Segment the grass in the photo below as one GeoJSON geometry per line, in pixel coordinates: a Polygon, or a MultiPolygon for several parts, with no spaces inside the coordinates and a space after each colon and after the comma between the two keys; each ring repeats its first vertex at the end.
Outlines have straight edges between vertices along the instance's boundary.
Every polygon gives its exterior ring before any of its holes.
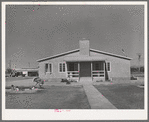
{"type": "Polygon", "coordinates": [[[83,87],[63,86],[46,86],[44,90],[40,90],[35,93],[26,94],[22,94],[12,93],[6,92],[6,109],[90,109],[90,106],[87,99],[86,95],[83,89],[83,87]]]}
{"type": "Polygon", "coordinates": [[[138,72],[134,72],[130,74],[133,75],[135,77],[144,77],[144,73],[138,72]]]}
{"type": "Polygon", "coordinates": [[[21,80],[29,79],[33,79],[33,77],[9,77],[5,78],[6,80],[6,82],[16,81],[21,80]]]}
{"type": "Polygon", "coordinates": [[[137,87],[137,86],[130,84],[112,84],[108,85],[97,85],[93,86],[98,89],[97,90],[103,94],[113,105],[119,109],[144,109],[144,89],[140,88],[137,87]]]}

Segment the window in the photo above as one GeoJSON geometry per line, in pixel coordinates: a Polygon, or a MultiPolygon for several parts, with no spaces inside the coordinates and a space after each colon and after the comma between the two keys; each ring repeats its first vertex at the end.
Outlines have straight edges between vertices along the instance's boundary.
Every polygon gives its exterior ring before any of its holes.
{"type": "Polygon", "coordinates": [[[52,64],[49,64],[49,71],[51,74],[52,70],[52,64]]]}
{"type": "Polygon", "coordinates": [[[45,66],[45,73],[48,72],[52,73],[52,64],[50,63],[46,63],[45,66]]]}
{"type": "Polygon", "coordinates": [[[65,72],[65,63],[63,63],[63,72],[65,72]]]}
{"type": "Polygon", "coordinates": [[[74,71],[78,71],[78,63],[74,63],[74,71]]]}
{"type": "Polygon", "coordinates": [[[59,72],[65,72],[65,63],[59,63],[59,72]]]}
{"type": "Polygon", "coordinates": [[[45,64],[45,73],[48,72],[48,64],[45,64]]]}
{"type": "Polygon", "coordinates": [[[93,70],[104,70],[104,63],[102,62],[93,62],[93,70]]]}
{"type": "Polygon", "coordinates": [[[108,62],[107,61],[106,66],[107,71],[111,71],[111,69],[110,62],[108,62]]]}
{"type": "Polygon", "coordinates": [[[99,63],[95,63],[95,70],[99,70],[99,63]]]}
{"type": "Polygon", "coordinates": [[[68,71],[78,71],[78,63],[68,63],[68,71]]]}

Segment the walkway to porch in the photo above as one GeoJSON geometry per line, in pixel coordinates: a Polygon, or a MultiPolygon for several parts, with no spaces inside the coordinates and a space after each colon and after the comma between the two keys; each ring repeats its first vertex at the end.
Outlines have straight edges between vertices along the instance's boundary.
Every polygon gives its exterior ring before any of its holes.
{"type": "Polygon", "coordinates": [[[91,107],[91,109],[118,109],[110,102],[109,101],[109,100],[104,97],[97,89],[93,86],[91,81],[85,81],[83,82],[83,81],[79,83],[82,84],[88,99],[89,103],[91,107]]]}
{"type": "Polygon", "coordinates": [[[84,84],[88,84],[89,82],[89,84],[93,83],[92,78],[90,77],[81,77],[79,81],[79,83],[84,84]]]}

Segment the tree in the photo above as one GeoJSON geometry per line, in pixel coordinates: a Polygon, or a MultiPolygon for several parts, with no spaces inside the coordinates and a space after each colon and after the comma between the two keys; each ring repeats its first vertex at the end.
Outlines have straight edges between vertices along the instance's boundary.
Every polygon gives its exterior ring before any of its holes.
{"type": "Polygon", "coordinates": [[[6,70],[6,74],[10,74],[14,71],[10,68],[7,68],[6,70]]]}
{"type": "Polygon", "coordinates": [[[17,72],[13,69],[9,68],[7,68],[5,73],[11,76],[11,75],[16,73],[17,72]]]}
{"type": "Polygon", "coordinates": [[[138,61],[139,65],[138,63],[139,67],[139,73],[141,68],[140,65],[141,57],[141,53],[137,53],[138,57],[138,61]]]}

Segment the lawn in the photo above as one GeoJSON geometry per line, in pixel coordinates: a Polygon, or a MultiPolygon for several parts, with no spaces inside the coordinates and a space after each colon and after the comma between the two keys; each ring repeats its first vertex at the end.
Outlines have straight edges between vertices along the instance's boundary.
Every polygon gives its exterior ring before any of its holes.
{"type": "Polygon", "coordinates": [[[82,86],[47,86],[42,90],[40,90],[35,93],[26,93],[22,94],[6,92],[6,109],[90,109],[90,105],[89,104],[85,93],[82,86]]]}
{"type": "Polygon", "coordinates": [[[111,84],[107,85],[97,85],[93,86],[98,89],[97,90],[107,98],[113,105],[119,109],[144,109],[144,89],[140,88],[137,87],[137,86],[130,84],[111,84]]]}
{"type": "Polygon", "coordinates": [[[33,77],[6,77],[5,80],[6,78],[6,82],[10,82],[14,81],[23,80],[29,79],[33,79],[33,77]]]}
{"type": "Polygon", "coordinates": [[[144,73],[135,72],[130,74],[133,75],[135,77],[144,77],[144,73]]]}

